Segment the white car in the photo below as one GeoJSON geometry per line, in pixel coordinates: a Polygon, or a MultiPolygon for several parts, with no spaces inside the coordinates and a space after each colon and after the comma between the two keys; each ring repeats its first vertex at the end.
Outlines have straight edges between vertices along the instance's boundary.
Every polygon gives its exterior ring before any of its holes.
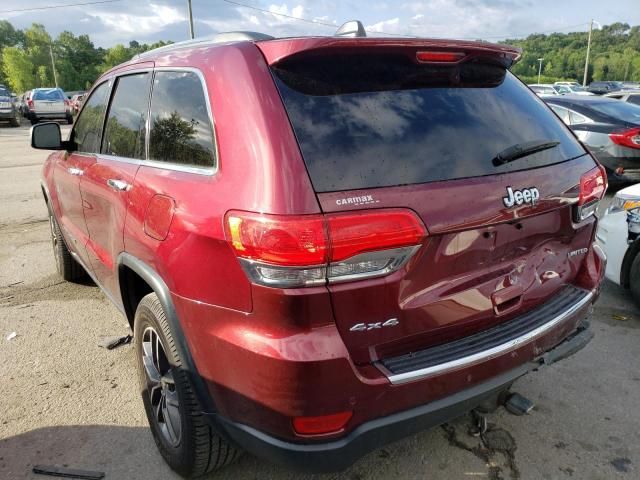
{"type": "Polygon", "coordinates": [[[630,289],[636,301],[640,303],[640,184],[636,184],[618,191],[611,204],[599,221],[596,237],[596,241],[606,254],[607,260],[605,275],[608,279],[625,288],[630,289]]]}

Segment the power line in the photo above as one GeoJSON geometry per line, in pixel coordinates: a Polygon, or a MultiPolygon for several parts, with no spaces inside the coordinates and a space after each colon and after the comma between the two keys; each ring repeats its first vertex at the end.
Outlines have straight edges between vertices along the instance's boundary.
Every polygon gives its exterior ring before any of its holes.
{"type": "MultiPolygon", "coordinates": [[[[306,18],[298,17],[261,8],[255,6],[249,5],[232,0],[221,0],[227,3],[250,9],[262,12],[295,20],[317,25],[329,27],[335,29],[340,26],[334,24],[306,18]]],[[[401,34],[391,33],[380,31],[374,32],[388,35],[399,36],[407,36],[401,34]]]]}
{"type": "Polygon", "coordinates": [[[78,6],[93,5],[98,4],[113,3],[123,1],[121,0],[100,0],[96,1],[77,3],[68,4],[52,5],[19,9],[3,10],[0,11],[0,14],[8,13],[12,13],[34,11],[61,8],[78,6]]]}

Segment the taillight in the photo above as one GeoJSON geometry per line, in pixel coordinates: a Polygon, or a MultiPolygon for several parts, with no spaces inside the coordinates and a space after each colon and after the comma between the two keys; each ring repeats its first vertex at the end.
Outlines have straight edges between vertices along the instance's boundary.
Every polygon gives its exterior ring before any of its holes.
{"type": "Polygon", "coordinates": [[[637,149],[640,149],[640,128],[633,128],[620,132],[616,132],[609,134],[610,139],[615,143],[619,145],[637,149]]]}
{"type": "Polygon", "coordinates": [[[33,100],[29,99],[28,101],[27,99],[27,104],[29,109],[33,109],[34,105],[34,104],[33,100]]]}
{"type": "Polygon", "coordinates": [[[427,232],[417,216],[411,210],[393,209],[362,212],[299,216],[269,215],[247,212],[231,211],[226,216],[225,226],[227,239],[240,261],[246,273],[253,282],[263,285],[279,287],[292,287],[316,285],[383,276],[401,268],[418,249],[427,232]]]}
{"type": "Polygon", "coordinates": [[[467,55],[463,52],[434,51],[418,51],[416,54],[416,58],[418,62],[425,63],[455,63],[459,61],[467,55]]]}
{"type": "Polygon", "coordinates": [[[607,186],[606,172],[601,165],[580,176],[580,185],[579,198],[576,210],[575,220],[580,222],[592,215],[596,212],[599,202],[604,196],[607,186]]]}

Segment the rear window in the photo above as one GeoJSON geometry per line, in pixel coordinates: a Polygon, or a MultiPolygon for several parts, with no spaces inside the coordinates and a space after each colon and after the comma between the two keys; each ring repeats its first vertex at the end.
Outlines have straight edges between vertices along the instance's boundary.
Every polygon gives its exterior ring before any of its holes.
{"type": "Polygon", "coordinates": [[[5,89],[0,87],[0,96],[10,96],[10,95],[9,91],[5,89]]]}
{"type": "Polygon", "coordinates": [[[407,55],[334,55],[290,62],[273,67],[274,76],[299,144],[315,190],[321,192],[422,183],[487,175],[527,169],[559,163],[584,154],[584,150],[557,117],[518,80],[501,66],[484,63],[467,63],[453,68],[414,63],[407,55]],[[560,141],[558,146],[497,167],[491,162],[498,153],[516,144],[539,140],[560,141]]]}
{"type": "Polygon", "coordinates": [[[33,95],[33,100],[64,100],[64,94],[59,90],[51,89],[53,90],[36,90],[33,95]]]}
{"type": "Polygon", "coordinates": [[[619,101],[602,102],[591,102],[589,105],[593,110],[618,120],[626,122],[636,123],[640,124],[640,107],[631,103],[619,101]]]}

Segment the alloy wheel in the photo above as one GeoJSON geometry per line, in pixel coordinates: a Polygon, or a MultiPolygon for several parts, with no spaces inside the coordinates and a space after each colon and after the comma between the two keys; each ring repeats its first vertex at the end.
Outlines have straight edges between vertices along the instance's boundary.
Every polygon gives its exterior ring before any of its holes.
{"type": "Polygon", "coordinates": [[[170,364],[160,337],[153,327],[147,327],[143,333],[142,346],[142,357],[150,403],[154,414],[154,418],[164,439],[173,447],[177,446],[181,441],[182,425],[178,393],[176,389],[173,369],[170,364]]]}

